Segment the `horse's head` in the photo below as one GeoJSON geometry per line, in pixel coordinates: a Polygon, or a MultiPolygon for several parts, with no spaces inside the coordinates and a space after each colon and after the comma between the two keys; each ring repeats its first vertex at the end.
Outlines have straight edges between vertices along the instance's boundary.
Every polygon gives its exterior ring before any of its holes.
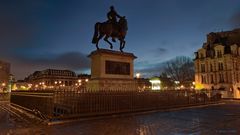
{"type": "Polygon", "coordinates": [[[127,22],[127,18],[126,20],[125,16],[121,17],[120,16],[119,22],[120,28],[121,26],[122,30],[127,31],[128,29],[127,22]]]}

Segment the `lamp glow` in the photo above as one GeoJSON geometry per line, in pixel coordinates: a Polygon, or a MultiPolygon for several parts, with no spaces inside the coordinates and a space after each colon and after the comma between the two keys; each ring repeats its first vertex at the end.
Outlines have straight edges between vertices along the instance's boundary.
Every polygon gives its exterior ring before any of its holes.
{"type": "Polygon", "coordinates": [[[136,73],[136,78],[140,78],[141,74],[140,73],[136,73]]]}
{"type": "Polygon", "coordinates": [[[152,90],[159,90],[162,88],[160,87],[161,81],[158,79],[160,78],[152,78],[150,81],[152,85],[152,90]]]}

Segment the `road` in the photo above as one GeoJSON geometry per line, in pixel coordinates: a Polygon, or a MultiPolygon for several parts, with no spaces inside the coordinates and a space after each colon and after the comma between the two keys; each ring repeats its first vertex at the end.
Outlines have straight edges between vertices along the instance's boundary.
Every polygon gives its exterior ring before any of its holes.
{"type": "MultiPolygon", "coordinates": [[[[20,115],[20,117],[4,109],[1,103],[0,112],[0,131],[1,135],[13,134],[20,135],[78,135],[183,135],[187,134],[200,135],[226,135],[235,135],[240,134],[240,102],[236,102],[232,103],[218,105],[199,108],[184,109],[180,110],[165,112],[161,112],[145,114],[133,116],[128,116],[113,118],[107,118],[95,120],[82,121],[65,124],[48,126],[42,124],[37,120],[33,118],[28,118],[29,116],[20,115]]],[[[7,105],[8,109],[12,106],[7,105]]]]}

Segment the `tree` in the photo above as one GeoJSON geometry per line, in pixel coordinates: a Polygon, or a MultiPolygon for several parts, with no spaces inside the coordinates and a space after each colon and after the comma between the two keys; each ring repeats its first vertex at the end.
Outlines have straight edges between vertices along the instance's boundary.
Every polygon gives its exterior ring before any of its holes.
{"type": "Polygon", "coordinates": [[[166,63],[166,67],[164,69],[164,73],[165,73],[170,77],[172,81],[179,81],[181,85],[182,84],[186,86],[189,85],[191,85],[193,80],[194,80],[194,64],[191,58],[184,56],[179,56],[171,60],[166,63]]]}
{"type": "Polygon", "coordinates": [[[174,86],[174,81],[172,80],[171,79],[165,72],[162,72],[159,78],[160,78],[161,82],[161,87],[164,89],[172,89],[174,86]]]}

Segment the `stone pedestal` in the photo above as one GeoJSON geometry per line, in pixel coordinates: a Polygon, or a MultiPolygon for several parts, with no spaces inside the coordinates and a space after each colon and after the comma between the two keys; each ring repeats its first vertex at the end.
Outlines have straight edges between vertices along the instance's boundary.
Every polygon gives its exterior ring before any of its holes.
{"type": "Polygon", "coordinates": [[[134,67],[133,62],[136,57],[133,53],[128,53],[122,52],[103,49],[98,49],[100,50],[93,51],[89,56],[91,59],[91,79],[88,83],[87,88],[91,90],[135,90],[136,88],[136,84],[134,80],[134,73],[133,69],[134,67]]]}

